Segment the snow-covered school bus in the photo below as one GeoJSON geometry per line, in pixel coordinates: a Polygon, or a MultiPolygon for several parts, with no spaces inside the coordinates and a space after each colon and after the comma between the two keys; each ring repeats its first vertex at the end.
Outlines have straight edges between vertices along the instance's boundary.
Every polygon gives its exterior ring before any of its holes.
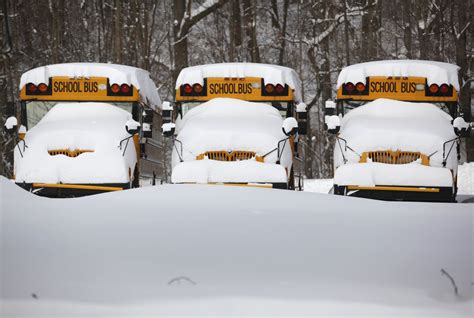
{"type": "Polygon", "coordinates": [[[458,77],[458,66],[440,62],[406,60],[380,61],[358,64],[343,68],[338,77],[336,102],[326,101],[325,120],[328,131],[337,135],[334,151],[334,194],[393,200],[454,201],[456,197],[457,168],[460,155],[459,138],[469,134],[470,126],[462,117],[458,103],[459,82],[458,77]]]}
{"type": "Polygon", "coordinates": [[[39,67],[23,73],[20,83],[21,114],[19,122],[16,117],[8,118],[4,128],[11,133],[17,133],[18,142],[14,150],[14,165],[13,178],[16,183],[27,190],[46,196],[78,196],[93,193],[120,190],[135,187],[147,183],[156,183],[163,173],[163,167],[161,138],[161,102],[155,86],[147,71],[129,66],[93,63],[66,63],[39,67]]]}
{"type": "Polygon", "coordinates": [[[306,133],[306,105],[302,103],[299,77],[294,70],[281,66],[251,63],[223,63],[217,64],[196,66],[183,69],[177,78],[175,102],[173,109],[173,123],[163,125],[163,130],[166,135],[175,136],[172,158],[172,169],[171,182],[176,183],[196,183],[257,186],[290,189],[295,189],[294,159],[296,158],[298,135],[306,133]]]}

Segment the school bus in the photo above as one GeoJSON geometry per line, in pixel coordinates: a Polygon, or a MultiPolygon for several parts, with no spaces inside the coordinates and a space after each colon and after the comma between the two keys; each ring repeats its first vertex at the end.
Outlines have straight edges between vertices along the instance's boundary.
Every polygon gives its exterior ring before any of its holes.
{"type": "Polygon", "coordinates": [[[345,195],[392,200],[454,201],[457,193],[457,168],[460,155],[459,138],[469,134],[470,126],[463,118],[458,103],[459,82],[458,77],[458,67],[447,63],[428,61],[398,60],[394,61],[379,61],[352,65],[343,69],[339,75],[337,85],[337,97],[335,102],[326,101],[325,118],[326,127],[330,133],[336,134],[336,144],[334,150],[334,194],[345,195]]]}
{"type": "MultiPolygon", "coordinates": [[[[172,119],[175,123],[177,136],[174,144],[181,146],[174,148],[172,179],[172,183],[210,183],[230,185],[248,185],[295,189],[295,175],[293,162],[297,152],[297,135],[306,135],[306,105],[302,102],[300,81],[295,71],[290,68],[274,65],[251,63],[223,63],[195,66],[183,69],[177,78],[175,100],[172,119]],[[256,128],[247,124],[254,119],[247,117],[249,122],[244,122],[241,116],[250,116],[252,107],[256,107],[254,116],[261,116],[262,123],[271,121],[273,111],[280,119],[280,124],[265,131],[259,131],[258,135],[272,135],[279,139],[274,142],[268,151],[276,150],[262,159],[263,152],[256,139],[248,139],[245,144],[236,145],[230,142],[224,145],[221,141],[224,135],[245,137],[247,130],[256,128]],[[182,140],[193,118],[192,113],[205,112],[208,118],[213,118],[213,110],[202,110],[215,107],[217,102],[216,112],[230,110],[215,121],[229,122],[226,129],[212,136],[208,133],[206,140],[182,140]],[[190,156],[182,155],[181,147],[196,149],[199,153],[190,156]],[[208,175],[208,179],[198,181],[192,170],[198,175],[201,168],[208,175]],[[265,169],[274,171],[281,176],[275,179],[270,172],[266,175],[261,173],[265,169]],[[240,177],[230,177],[232,171],[240,171],[240,177]],[[282,122],[286,120],[286,129],[282,135],[282,122]],[[187,169],[188,164],[196,166],[192,169],[187,169]],[[267,111],[267,107],[273,109],[267,111]]],[[[209,131],[213,128],[202,125],[200,132],[209,131]]]]}
{"type": "Polygon", "coordinates": [[[164,173],[162,143],[160,130],[161,124],[161,101],[157,93],[155,85],[145,70],[123,65],[92,63],[67,63],[38,67],[23,74],[20,81],[20,98],[21,108],[19,121],[14,117],[9,118],[5,128],[12,133],[17,132],[18,142],[14,151],[14,168],[13,179],[20,186],[39,195],[48,196],[75,196],[126,189],[160,182],[164,173]]]}

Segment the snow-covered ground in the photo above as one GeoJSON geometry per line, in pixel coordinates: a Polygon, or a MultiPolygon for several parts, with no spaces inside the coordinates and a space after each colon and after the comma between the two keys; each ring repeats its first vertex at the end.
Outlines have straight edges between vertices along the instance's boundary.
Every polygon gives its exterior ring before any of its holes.
{"type": "MultiPolygon", "coordinates": [[[[471,162],[462,164],[458,168],[458,194],[463,195],[474,195],[474,162],[471,162]]],[[[305,179],[304,184],[304,190],[310,192],[325,193],[329,192],[333,185],[333,179],[305,179]]]]}
{"type": "Polygon", "coordinates": [[[368,317],[472,317],[474,303],[473,284],[473,230],[474,210],[470,204],[387,202],[280,190],[202,185],[167,185],[130,190],[75,199],[48,199],[31,195],[0,176],[0,317],[11,317],[150,316],[190,315],[199,316],[250,315],[368,317]],[[457,297],[449,278],[442,274],[443,269],[452,276],[458,288],[457,297]]]}

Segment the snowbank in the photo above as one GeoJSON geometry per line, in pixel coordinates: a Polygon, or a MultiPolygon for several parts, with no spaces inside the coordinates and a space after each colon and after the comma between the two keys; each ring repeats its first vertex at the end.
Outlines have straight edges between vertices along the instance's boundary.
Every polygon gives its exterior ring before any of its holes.
{"type": "Polygon", "coordinates": [[[334,179],[304,179],[304,191],[309,192],[321,193],[328,194],[333,186],[334,185],[333,180],[334,179]]]}
{"type": "Polygon", "coordinates": [[[258,162],[253,159],[233,162],[227,162],[205,159],[178,163],[173,169],[171,179],[172,183],[199,183],[203,184],[208,183],[287,183],[288,177],[284,167],[281,165],[269,163],[264,163],[258,162]]]}
{"type": "Polygon", "coordinates": [[[383,60],[378,61],[356,64],[343,68],[339,74],[337,84],[338,87],[345,83],[350,82],[354,83],[361,82],[365,83],[366,77],[375,76],[423,77],[427,79],[427,84],[430,85],[434,83],[440,85],[444,83],[450,84],[459,92],[458,72],[460,68],[456,65],[440,62],[420,60],[383,60]]]}
{"type": "Polygon", "coordinates": [[[302,102],[301,87],[301,82],[297,74],[293,69],[277,65],[253,63],[222,63],[216,64],[201,65],[184,68],[180,73],[177,79],[176,88],[177,89],[182,85],[188,83],[192,85],[195,83],[203,84],[204,78],[215,77],[223,77],[235,78],[254,77],[263,78],[266,84],[287,84],[294,92],[296,102],[302,102]]]}
{"type": "Polygon", "coordinates": [[[0,176],[0,236],[1,240],[0,259],[0,316],[5,317],[72,317],[99,315],[115,316],[203,315],[301,316],[452,317],[472,317],[473,299],[473,208],[467,204],[432,204],[385,202],[317,194],[250,188],[188,185],[167,185],[104,194],[77,199],[50,199],[33,196],[0,176]],[[443,268],[454,278],[459,289],[459,295],[455,297],[450,280],[440,273],[443,268]]]}
{"type": "Polygon", "coordinates": [[[133,115],[113,105],[102,103],[58,103],[46,114],[38,124],[28,131],[25,137],[27,148],[23,150],[23,143],[20,141],[19,147],[15,147],[14,156],[16,182],[40,183],[125,183],[129,181],[128,169],[133,170],[137,161],[136,150],[131,139],[124,156],[119,146],[120,141],[129,136],[125,129],[125,124],[133,115]],[[69,157],[65,155],[49,155],[48,150],[63,150],[90,150],[76,157],[69,157]]]}
{"type": "MultiPolygon", "coordinates": [[[[183,161],[195,161],[197,156],[208,151],[238,151],[251,151],[261,156],[271,151],[277,147],[279,141],[286,137],[282,131],[283,120],[279,112],[272,106],[262,103],[255,103],[229,98],[216,98],[193,108],[185,115],[183,119],[176,122],[177,139],[183,143],[183,161]]],[[[288,143],[282,153],[281,164],[285,167],[291,167],[292,161],[291,149],[288,143]]],[[[278,160],[276,151],[264,158],[266,163],[274,163],[278,160]]],[[[179,163],[179,157],[173,149],[173,167],[179,163]]],[[[176,145],[180,150],[180,144],[176,145]]]]}
{"type": "Polygon", "coordinates": [[[141,97],[149,102],[151,106],[161,108],[161,101],[154,83],[151,79],[148,72],[142,69],[123,65],[99,63],[64,63],[44,66],[33,69],[26,72],[21,76],[19,89],[29,83],[39,84],[42,83],[48,83],[50,77],[63,76],[67,76],[71,78],[76,78],[81,77],[85,78],[94,77],[105,77],[109,78],[110,84],[121,84],[125,83],[133,86],[138,89],[141,97]]]}
{"type": "MultiPolygon", "coordinates": [[[[360,162],[358,154],[369,151],[393,150],[420,152],[426,155],[430,155],[430,165],[440,167],[443,160],[443,143],[456,137],[451,122],[452,118],[433,104],[404,102],[387,99],[378,99],[352,110],[342,118],[340,137],[347,139],[347,145],[357,153],[347,150],[344,154],[350,163],[360,162]]],[[[456,169],[457,161],[455,146],[447,161],[447,168],[456,169]]],[[[343,162],[340,148],[336,142],[335,149],[335,163],[338,168],[343,162]]],[[[341,141],[342,149],[345,145],[341,141]]],[[[451,144],[448,144],[447,152],[451,144]]]]}
{"type": "Polygon", "coordinates": [[[474,195],[474,162],[469,162],[459,166],[458,169],[458,194],[469,194],[474,195]]]}

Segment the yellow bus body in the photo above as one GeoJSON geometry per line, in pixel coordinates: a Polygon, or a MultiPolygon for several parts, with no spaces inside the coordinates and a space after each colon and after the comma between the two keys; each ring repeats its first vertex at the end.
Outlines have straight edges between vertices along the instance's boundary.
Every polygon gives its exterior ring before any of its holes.
{"type": "Polygon", "coordinates": [[[180,88],[176,89],[176,102],[182,102],[207,101],[216,98],[223,97],[239,99],[249,101],[270,101],[292,102],[294,99],[294,93],[291,87],[288,88],[288,94],[283,96],[264,96],[262,93],[262,85],[263,81],[262,78],[257,77],[235,78],[210,77],[206,79],[206,83],[203,88],[206,92],[205,96],[182,96],[180,88]]]}
{"type": "Polygon", "coordinates": [[[455,88],[452,89],[452,96],[426,96],[426,78],[422,77],[389,77],[373,76],[368,78],[368,82],[363,84],[370,86],[368,88],[368,94],[351,94],[353,95],[343,94],[343,88],[342,84],[338,89],[337,94],[337,100],[346,100],[371,101],[380,98],[385,98],[403,101],[436,102],[458,102],[458,94],[455,88]]]}
{"type": "Polygon", "coordinates": [[[108,81],[106,77],[73,78],[59,76],[51,78],[51,95],[28,95],[26,89],[26,85],[21,88],[20,95],[20,100],[25,101],[31,100],[54,101],[91,101],[130,102],[139,101],[139,96],[137,88],[133,86],[133,91],[131,96],[110,96],[108,93],[108,81]]]}

